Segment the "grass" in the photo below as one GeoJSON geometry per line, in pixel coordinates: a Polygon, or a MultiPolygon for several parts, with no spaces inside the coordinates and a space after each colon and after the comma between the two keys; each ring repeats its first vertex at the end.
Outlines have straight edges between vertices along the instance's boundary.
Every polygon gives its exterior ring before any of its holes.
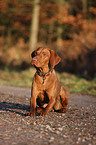
{"type": "Polygon", "coordinates": [[[96,95],[96,78],[94,78],[94,79],[89,81],[83,78],[81,78],[77,76],[72,74],[62,73],[63,74],[59,75],[59,79],[61,83],[61,84],[65,86],[65,88],[69,90],[69,92],[74,93],[79,93],[83,94],[96,95]]]}
{"type": "MultiPolygon", "coordinates": [[[[75,75],[66,73],[60,73],[62,74],[57,73],[57,76],[63,86],[65,86],[65,87],[69,92],[74,93],[79,93],[83,94],[96,95],[96,77],[92,80],[89,81],[83,78],[81,78],[75,75]]],[[[32,81],[33,75],[34,77],[35,70],[36,69],[32,68],[22,71],[14,71],[16,70],[12,71],[8,70],[8,68],[3,69],[5,70],[0,70],[0,85],[5,85],[18,86],[27,87],[31,87],[32,81]]]]}

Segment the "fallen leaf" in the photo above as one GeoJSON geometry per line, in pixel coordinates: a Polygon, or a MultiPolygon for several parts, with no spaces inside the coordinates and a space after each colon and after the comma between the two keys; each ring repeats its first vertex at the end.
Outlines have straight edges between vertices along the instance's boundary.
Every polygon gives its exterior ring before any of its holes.
{"type": "Polygon", "coordinates": [[[36,125],[36,122],[33,122],[33,125],[36,125]]]}
{"type": "Polygon", "coordinates": [[[11,138],[8,137],[4,138],[2,138],[6,140],[11,138]]]}
{"type": "Polygon", "coordinates": [[[71,88],[77,88],[78,86],[79,85],[75,85],[71,88]]]}

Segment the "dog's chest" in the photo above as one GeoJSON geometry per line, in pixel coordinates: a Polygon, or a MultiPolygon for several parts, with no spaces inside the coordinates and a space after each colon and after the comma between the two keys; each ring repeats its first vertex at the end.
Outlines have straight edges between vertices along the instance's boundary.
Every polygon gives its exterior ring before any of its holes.
{"type": "Polygon", "coordinates": [[[46,90],[51,87],[49,86],[52,86],[52,82],[54,81],[49,81],[50,77],[51,76],[46,76],[46,78],[44,77],[42,77],[38,75],[36,75],[35,81],[37,85],[37,88],[40,90],[46,90]]]}
{"type": "Polygon", "coordinates": [[[37,88],[38,88],[38,90],[43,91],[47,90],[49,88],[49,85],[46,79],[46,80],[43,82],[43,78],[41,79],[39,83],[37,83],[37,88]],[[43,82],[43,83],[42,83],[43,82]]]}

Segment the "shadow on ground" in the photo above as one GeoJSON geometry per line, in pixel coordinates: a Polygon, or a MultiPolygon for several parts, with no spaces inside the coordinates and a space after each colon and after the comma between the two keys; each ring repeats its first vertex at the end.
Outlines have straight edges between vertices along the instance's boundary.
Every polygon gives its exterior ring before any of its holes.
{"type": "Polygon", "coordinates": [[[20,111],[17,110],[28,111],[29,113],[29,105],[22,104],[14,103],[4,102],[0,102],[0,110],[6,111],[18,114],[22,116],[26,116],[26,114],[25,113],[21,113],[20,111]]]}

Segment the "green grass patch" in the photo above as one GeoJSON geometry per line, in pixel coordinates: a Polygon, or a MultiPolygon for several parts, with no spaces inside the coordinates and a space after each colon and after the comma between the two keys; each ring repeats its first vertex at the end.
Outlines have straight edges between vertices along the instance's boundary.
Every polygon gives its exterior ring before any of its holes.
{"type": "Polygon", "coordinates": [[[1,69],[0,71],[0,75],[1,73],[0,78],[0,84],[3,85],[8,85],[17,86],[21,86],[30,87],[32,83],[32,79],[35,72],[35,69],[34,68],[30,68],[30,69],[22,71],[17,71],[13,70],[15,71],[11,71],[7,69],[6,69],[2,71],[1,69]]]}
{"type": "MultiPolygon", "coordinates": [[[[81,78],[75,75],[67,73],[57,73],[57,76],[62,85],[65,86],[66,90],[67,88],[69,92],[74,93],[79,93],[92,95],[96,95],[96,77],[92,80],[90,80],[90,81],[83,78],[81,78]]],[[[35,70],[36,69],[32,68],[22,71],[11,71],[6,68],[4,70],[0,70],[0,85],[7,85],[18,86],[27,87],[31,87],[32,83],[33,75],[34,77],[35,70]]]]}
{"type": "Polygon", "coordinates": [[[60,73],[62,74],[57,73],[57,75],[61,83],[61,84],[65,86],[65,88],[69,90],[69,92],[74,93],[79,93],[92,95],[96,95],[96,77],[92,80],[87,80],[83,78],[81,78],[75,75],[66,73],[60,73]]]}

